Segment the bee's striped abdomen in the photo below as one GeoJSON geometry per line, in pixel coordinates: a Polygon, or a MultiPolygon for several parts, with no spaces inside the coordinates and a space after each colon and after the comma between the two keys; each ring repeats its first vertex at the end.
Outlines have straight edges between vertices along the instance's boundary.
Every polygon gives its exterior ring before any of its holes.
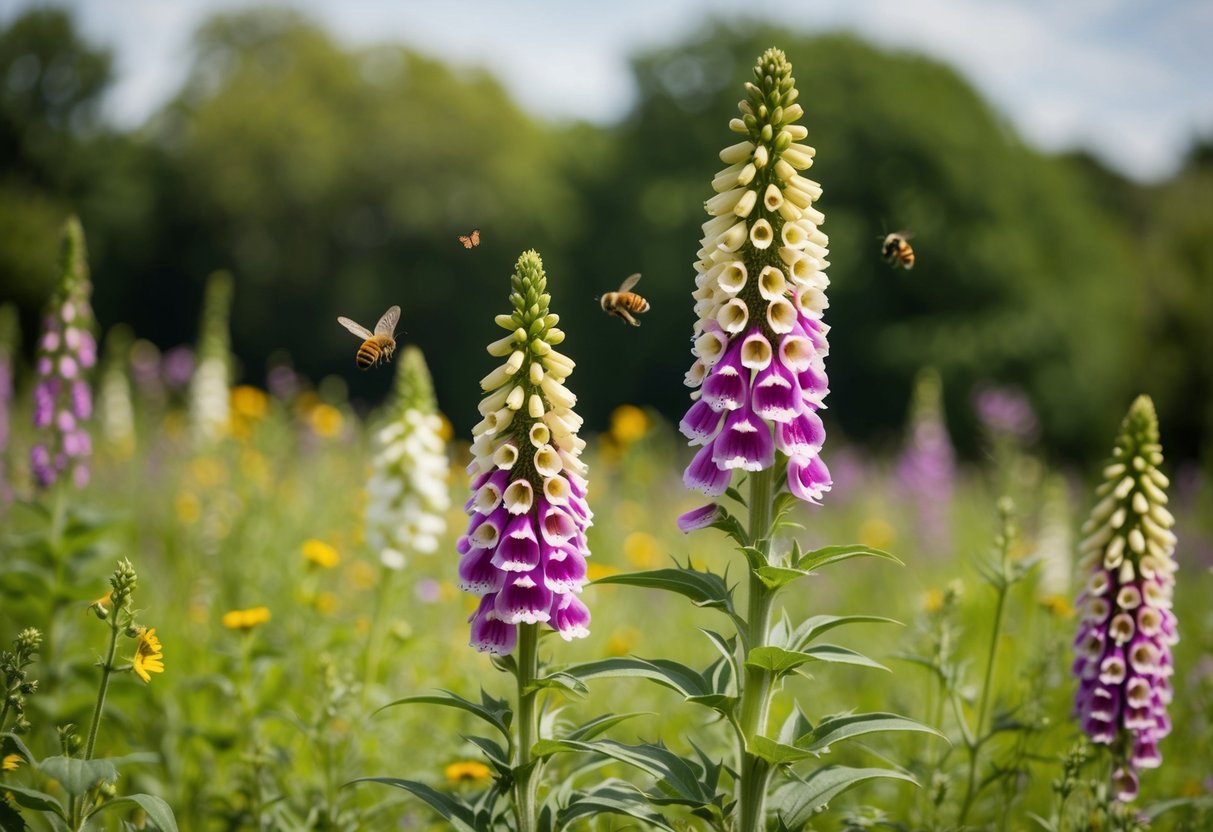
{"type": "Polygon", "coordinates": [[[356,356],[356,364],[359,369],[368,369],[376,363],[380,356],[381,351],[379,346],[372,340],[368,339],[361,344],[356,356]]]}

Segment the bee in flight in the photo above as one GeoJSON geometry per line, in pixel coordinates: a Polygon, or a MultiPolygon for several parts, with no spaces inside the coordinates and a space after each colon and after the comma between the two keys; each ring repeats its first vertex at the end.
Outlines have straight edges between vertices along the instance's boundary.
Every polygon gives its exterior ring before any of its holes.
{"type": "Polygon", "coordinates": [[[373,333],[357,323],[345,317],[339,316],[337,321],[349,331],[360,338],[364,339],[356,354],[356,365],[364,371],[380,361],[387,362],[391,358],[396,348],[395,329],[400,317],[400,307],[394,304],[380,318],[373,333]]]}
{"type": "Polygon", "coordinates": [[[650,309],[650,304],[645,298],[631,291],[641,277],[641,273],[636,273],[625,279],[617,291],[607,293],[601,296],[600,303],[602,310],[609,314],[620,318],[633,326],[640,325],[632,313],[644,313],[650,309]]]}
{"type": "Polygon", "coordinates": [[[882,249],[882,256],[885,261],[895,268],[899,267],[908,270],[913,268],[915,261],[915,255],[907,240],[913,236],[910,232],[902,231],[887,234],[884,238],[882,249]]]}
{"type": "Polygon", "coordinates": [[[470,249],[479,245],[480,241],[480,230],[477,228],[472,230],[469,235],[459,235],[458,239],[465,249],[470,249]]]}

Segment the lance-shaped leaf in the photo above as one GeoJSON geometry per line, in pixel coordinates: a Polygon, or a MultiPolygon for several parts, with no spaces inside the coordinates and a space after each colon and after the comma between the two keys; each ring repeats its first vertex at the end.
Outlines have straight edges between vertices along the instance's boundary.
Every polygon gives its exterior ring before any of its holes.
{"type": "Polygon", "coordinates": [[[495,699],[482,691],[482,703],[478,704],[449,691],[441,690],[435,694],[411,696],[396,700],[383,706],[374,712],[377,713],[396,706],[410,704],[432,704],[464,710],[487,722],[508,738],[510,734],[509,726],[512,719],[512,713],[505,700],[495,699]]]}
{"type": "Polygon", "coordinates": [[[618,724],[641,715],[654,715],[648,712],[632,712],[621,714],[609,714],[593,719],[574,728],[565,738],[572,740],[591,740],[618,724]]]}
{"type": "Polygon", "coordinates": [[[874,557],[890,561],[900,565],[904,565],[900,559],[890,553],[862,544],[851,544],[829,546],[808,552],[800,560],[796,565],[800,569],[809,571],[857,557],[874,557]]]}
{"type": "Polygon", "coordinates": [[[773,765],[788,765],[817,755],[807,750],[783,743],[764,736],[756,736],[746,740],[746,751],[750,754],[765,760],[773,765]]]}
{"type": "Polygon", "coordinates": [[[807,619],[797,626],[788,638],[787,643],[789,649],[798,650],[803,649],[819,636],[837,627],[858,623],[888,623],[902,625],[899,621],[881,616],[859,615],[842,616],[828,615],[817,615],[807,619]]]}
{"type": "Polygon", "coordinates": [[[613,584],[658,589],[675,593],[688,598],[697,606],[722,610],[729,613],[733,612],[732,592],[722,577],[709,571],[701,571],[690,568],[679,567],[607,576],[596,580],[595,584],[613,584]]]}
{"type": "Polygon", "coordinates": [[[595,817],[601,814],[617,814],[631,817],[644,821],[654,827],[675,832],[663,816],[651,808],[647,797],[634,786],[622,780],[610,779],[588,791],[574,793],[570,801],[557,815],[557,827],[562,828],[577,828],[570,825],[575,821],[595,817]]]}
{"type": "Polygon", "coordinates": [[[42,812],[48,812],[62,819],[66,819],[66,812],[56,798],[49,794],[32,789],[14,785],[6,782],[3,786],[3,791],[12,794],[14,801],[22,807],[42,812]]]}
{"type": "Polygon", "coordinates": [[[770,809],[788,830],[802,830],[815,814],[825,809],[830,801],[840,794],[865,781],[876,779],[896,779],[919,785],[911,776],[895,770],[872,768],[855,768],[836,766],[817,770],[804,780],[786,784],[775,791],[771,798],[770,809]]]}
{"type": "Polygon", "coordinates": [[[38,767],[43,774],[59,782],[67,793],[74,796],[80,796],[102,783],[114,782],[118,776],[117,770],[111,761],[104,759],[85,760],[63,756],[54,756],[43,759],[38,767]]]}
{"type": "Polygon", "coordinates": [[[93,815],[113,808],[127,806],[135,806],[142,810],[148,824],[160,832],[177,832],[178,828],[172,809],[163,799],[152,795],[144,794],[135,794],[118,798],[103,803],[93,815]]]}
{"type": "Polygon", "coordinates": [[[810,571],[802,569],[767,565],[760,567],[754,571],[758,578],[770,589],[780,589],[799,579],[811,575],[810,571]]]}
{"type": "Polygon", "coordinates": [[[580,751],[600,754],[635,767],[657,778],[662,795],[649,795],[650,802],[658,804],[674,804],[698,807],[712,803],[716,796],[705,787],[705,773],[700,766],[675,754],[660,744],[629,745],[610,740],[600,740],[590,742],[559,740],[540,743],[535,748],[552,746],[554,751],[580,751]]]}
{"type": "Polygon", "coordinates": [[[692,668],[671,660],[657,659],[651,660],[635,657],[614,657],[598,661],[570,666],[559,672],[581,680],[606,677],[635,677],[648,679],[679,693],[688,699],[713,695],[717,693],[710,680],[692,668]]]}
{"type": "Polygon", "coordinates": [[[840,715],[826,718],[813,729],[796,740],[795,746],[814,753],[825,753],[829,751],[832,744],[868,734],[886,732],[921,732],[944,738],[940,732],[919,722],[896,714],[876,712],[878,713],[840,715]]]}
{"type": "Polygon", "coordinates": [[[747,666],[766,670],[781,676],[796,670],[806,663],[819,662],[841,663],[887,670],[883,665],[851,649],[834,645],[816,645],[803,650],[789,650],[772,646],[759,647],[751,650],[746,660],[747,666]]]}
{"type": "Polygon", "coordinates": [[[420,799],[450,824],[450,828],[459,832],[480,832],[476,822],[476,814],[473,809],[462,801],[440,792],[425,784],[416,781],[387,777],[364,777],[350,781],[347,785],[365,782],[380,783],[404,790],[420,799]]]}

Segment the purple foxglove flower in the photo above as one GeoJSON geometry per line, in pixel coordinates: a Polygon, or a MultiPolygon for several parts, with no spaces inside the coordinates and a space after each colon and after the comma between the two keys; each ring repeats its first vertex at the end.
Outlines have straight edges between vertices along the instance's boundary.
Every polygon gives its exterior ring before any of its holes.
{"type": "Polygon", "coordinates": [[[538,253],[529,250],[519,258],[512,281],[512,312],[496,319],[509,334],[488,346],[489,354],[506,362],[482,380],[481,420],[473,429],[470,497],[464,507],[469,517],[467,533],[458,540],[460,588],[482,598],[471,620],[471,646],[485,653],[504,654],[514,650],[518,624],[546,624],[566,639],[587,637],[590,614],[578,596],[586,580],[586,530],[593,521],[586,499],[585,465],[579,457],[585,444],[576,434],[581,421],[573,409],[577,398],[564,385],[575,366],[570,359],[553,349],[565,340],[556,315],[550,313],[545,274],[538,253]]]}
{"type": "Polygon", "coordinates": [[[83,423],[92,416],[92,393],[85,374],[97,364],[96,343],[91,331],[94,322],[89,299],[91,291],[83,232],[77,219],[72,218],[65,224],[60,284],[49,306],[39,344],[33,399],[34,403],[33,422],[38,434],[31,452],[31,465],[37,486],[46,490],[67,477],[77,487],[83,487],[89,480],[88,462],[92,449],[90,437],[83,423]]]}
{"type": "Polygon", "coordinates": [[[709,527],[723,516],[720,506],[714,502],[682,514],[677,521],[678,527],[684,534],[696,530],[709,527]]]}
{"type": "Polygon", "coordinates": [[[915,504],[922,546],[943,554],[951,550],[951,505],[956,475],[955,454],[944,420],[940,376],[932,368],[919,373],[915,383],[911,406],[906,445],[897,464],[897,479],[902,492],[915,504]]]}
{"type": "Polygon", "coordinates": [[[1088,577],[1075,605],[1081,617],[1074,643],[1076,655],[1072,668],[1079,684],[1074,708],[1081,726],[1093,742],[1109,746],[1115,762],[1114,785],[1119,800],[1128,801],[1136,798],[1140,769],[1158,767],[1162,760],[1157,743],[1170,732],[1171,724],[1165,709],[1172,697],[1171,678],[1173,671],[1171,648],[1178,640],[1175,617],[1171,609],[1176,564],[1173,558],[1177,537],[1170,530],[1175,520],[1166,508],[1168,479],[1157,469],[1163,460],[1154,405],[1147,396],[1136,399],[1123,422],[1112,455],[1103,472],[1104,482],[1096,489],[1097,503],[1083,528],[1080,568],[1088,577]]]}
{"type": "Polygon", "coordinates": [[[686,377],[696,399],[679,426],[692,445],[703,445],[683,475],[687,487],[715,497],[727,490],[734,468],[751,472],[769,469],[786,458],[788,488],[800,499],[815,502],[831,487],[829,472],[819,457],[825,435],[816,413],[829,390],[823,360],[828,352],[827,327],[821,320],[826,305],[828,239],[819,229],[825,218],[813,205],[822,192],[819,185],[800,174],[811,165],[815,151],[802,143],[808,131],[797,122],[803,113],[784,53],[770,49],[761,60],[760,83],[747,85],[748,98],[739,105],[743,117],[729,126],[745,138],[719,154],[726,167],[711,182],[717,195],[704,204],[712,218],[703,225],[695,292],[694,362],[686,377]]]}
{"type": "Polygon", "coordinates": [[[1039,432],[1039,424],[1035,413],[1027,396],[1022,390],[1012,387],[981,386],[974,395],[973,402],[980,422],[994,438],[1008,437],[1023,443],[1028,443],[1035,440],[1039,432]]]}

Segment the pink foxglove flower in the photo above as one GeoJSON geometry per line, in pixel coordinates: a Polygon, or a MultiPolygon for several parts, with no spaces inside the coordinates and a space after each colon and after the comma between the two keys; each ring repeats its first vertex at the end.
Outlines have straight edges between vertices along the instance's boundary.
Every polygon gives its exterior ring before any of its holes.
{"type": "Polygon", "coordinates": [[[579,457],[586,443],[577,434],[583,420],[572,410],[577,400],[565,385],[575,363],[554,349],[565,339],[556,315],[550,313],[545,274],[539,254],[528,250],[519,259],[512,279],[511,314],[499,315],[495,321],[509,334],[487,346],[489,354],[505,361],[480,382],[485,395],[479,407],[482,420],[474,427],[473,460],[469,467],[472,493],[464,508],[470,517],[467,533],[458,540],[460,588],[482,598],[471,619],[471,645],[484,653],[507,654],[515,647],[518,624],[547,624],[567,640],[588,636],[589,611],[578,596],[586,579],[586,531],[593,517],[586,501],[586,467],[579,457]]]}
{"type": "Polygon", "coordinates": [[[89,478],[88,461],[92,451],[92,443],[87,424],[92,415],[92,391],[86,376],[97,362],[97,345],[93,334],[94,320],[90,302],[91,289],[83,231],[78,220],[73,217],[64,225],[60,283],[46,314],[35,366],[36,378],[33,393],[34,407],[33,422],[39,434],[31,450],[31,466],[36,484],[43,489],[51,488],[60,478],[68,477],[77,488],[86,485],[89,478]]]}
{"type": "Polygon", "coordinates": [[[796,123],[802,115],[789,64],[781,51],[771,48],[760,59],[731,129],[744,138],[719,154],[726,166],[712,182],[716,195],[704,204],[712,218],[705,223],[696,267],[694,362],[685,379],[695,401],[681,423],[681,431],[699,450],[683,476],[686,486],[714,497],[725,492],[735,470],[762,471],[787,458],[787,487],[800,499],[816,503],[831,485],[829,472],[819,455],[826,435],[817,414],[829,389],[824,366],[829,328],[822,320],[826,306],[827,237],[819,230],[825,218],[813,204],[821,195],[821,186],[800,174],[812,165],[815,150],[803,143],[808,131],[796,123]]]}
{"type": "Polygon", "coordinates": [[[1176,537],[1170,530],[1175,520],[1166,508],[1168,479],[1157,469],[1163,460],[1154,405],[1148,396],[1139,396],[1128,412],[1096,493],[1098,500],[1083,528],[1080,568],[1087,579],[1075,605],[1082,617],[1075,642],[1076,658],[1072,667],[1079,683],[1075,709],[1082,728],[1094,743],[1109,746],[1115,760],[1114,783],[1118,799],[1128,802],[1137,796],[1139,770],[1161,765],[1158,742],[1171,731],[1166,708],[1172,697],[1172,647],[1178,640],[1176,618],[1172,611],[1176,537]]]}

